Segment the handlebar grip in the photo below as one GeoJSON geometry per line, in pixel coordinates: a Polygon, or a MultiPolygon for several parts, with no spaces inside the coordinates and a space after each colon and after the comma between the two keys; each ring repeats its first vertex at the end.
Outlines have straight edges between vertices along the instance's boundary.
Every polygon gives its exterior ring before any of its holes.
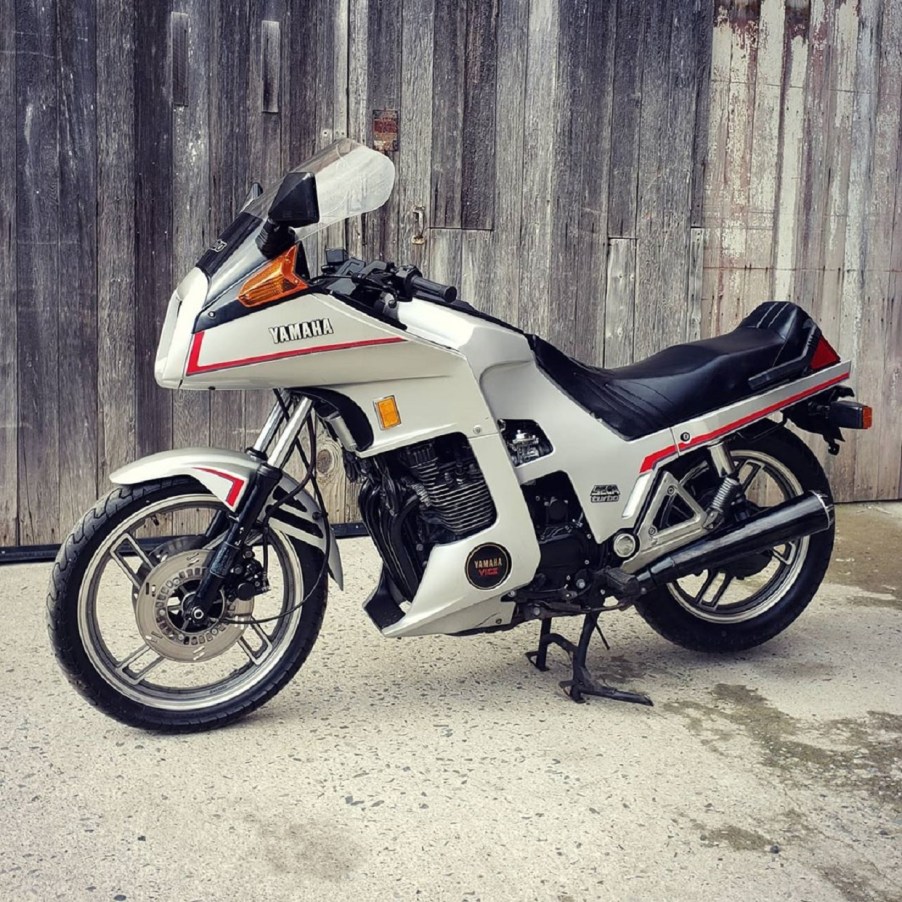
{"type": "Polygon", "coordinates": [[[444,285],[420,276],[413,276],[410,281],[410,285],[414,292],[426,294],[433,296],[446,303],[452,303],[457,297],[457,289],[452,286],[444,285]]]}

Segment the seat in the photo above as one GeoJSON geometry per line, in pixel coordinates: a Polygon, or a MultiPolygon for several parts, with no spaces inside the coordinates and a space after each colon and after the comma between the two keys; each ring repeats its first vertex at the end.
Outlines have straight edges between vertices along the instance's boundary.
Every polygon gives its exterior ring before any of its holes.
{"type": "Polygon", "coordinates": [[[570,397],[625,438],[637,439],[756,394],[748,381],[778,365],[798,360],[798,364],[781,373],[781,381],[796,377],[806,370],[810,347],[820,333],[812,319],[797,305],[787,302],[769,302],[761,305],[731,332],[714,338],[672,346],[639,362],[621,368],[605,369],[591,366],[571,358],[541,338],[529,336],[538,366],[570,397]]]}

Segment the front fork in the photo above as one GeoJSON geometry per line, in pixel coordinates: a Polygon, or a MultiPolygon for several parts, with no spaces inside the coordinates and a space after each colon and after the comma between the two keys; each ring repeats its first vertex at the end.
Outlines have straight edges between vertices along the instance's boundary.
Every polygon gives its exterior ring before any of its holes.
{"type": "Polygon", "coordinates": [[[219,597],[223,584],[242,554],[245,544],[273,491],[282,478],[284,467],[294,447],[296,439],[311,413],[313,402],[308,398],[294,399],[286,393],[277,391],[277,400],[253,446],[247,450],[247,455],[258,463],[241,502],[232,515],[222,513],[214,519],[209,531],[216,531],[224,525],[224,521],[229,524],[222,541],[217,547],[190,603],[185,606],[185,615],[198,622],[203,621],[219,597]]]}

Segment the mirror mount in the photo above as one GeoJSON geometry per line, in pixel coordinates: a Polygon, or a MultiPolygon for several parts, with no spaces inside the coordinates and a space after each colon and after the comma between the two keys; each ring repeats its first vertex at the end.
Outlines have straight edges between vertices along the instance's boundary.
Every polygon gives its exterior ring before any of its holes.
{"type": "Polygon", "coordinates": [[[295,239],[291,229],[314,224],[319,221],[319,212],[315,176],[309,172],[292,172],[285,176],[271,205],[266,219],[256,239],[258,247],[264,256],[271,259],[290,247],[295,239]]]}

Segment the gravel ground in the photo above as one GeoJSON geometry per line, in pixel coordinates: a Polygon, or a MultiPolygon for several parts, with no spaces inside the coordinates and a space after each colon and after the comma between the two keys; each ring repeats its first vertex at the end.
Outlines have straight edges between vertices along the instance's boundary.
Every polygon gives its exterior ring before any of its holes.
{"type": "Polygon", "coordinates": [[[902,619],[902,505],[843,507],[834,564],[817,600],[791,629],[759,650],[727,658],[706,657],[671,646],[651,632],[635,613],[611,614],[605,625],[612,652],[593,646],[589,664],[610,683],[649,692],[654,709],[597,699],[579,707],[556,686],[567,674],[561,652],[552,651],[552,672],[540,675],[522,656],[535,643],[537,625],[486,637],[384,640],[359,608],[379,569],[368,539],[342,542],[347,591],[333,594],[321,638],[303,671],[281,695],[239,725],[205,734],[169,738],[124,727],[89,708],[64,681],[49,650],[43,614],[49,565],[0,567],[8,630],[0,676],[0,800],[0,900],[376,900],[380,899],[525,900],[890,900],[902,900],[902,619]]]}

